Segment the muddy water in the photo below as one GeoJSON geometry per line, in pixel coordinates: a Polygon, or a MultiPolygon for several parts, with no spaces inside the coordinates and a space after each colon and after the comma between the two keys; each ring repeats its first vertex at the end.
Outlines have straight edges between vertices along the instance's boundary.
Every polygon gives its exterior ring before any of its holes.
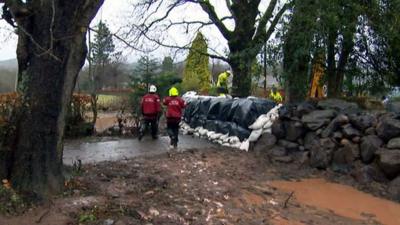
{"type": "Polygon", "coordinates": [[[299,203],[331,211],[338,215],[358,220],[366,220],[368,216],[381,223],[387,225],[400,225],[400,204],[375,197],[357,190],[349,186],[342,185],[328,182],[322,179],[309,179],[298,182],[274,181],[269,184],[281,190],[289,192],[294,191],[295,198],[299,203]]]}
{"type": "MultiPolygon", "coordinates": [[[[97,139],[71,140],[66,142],[64,146],[64,163],[70,165],[75,161],[79,159],[84,163],[95,163],[105,161],[113,161],[140,156],[146,156],[164,153],[168,151],[169,141],[169,137],[163,136],[156,140],[152,140],[151,137],[146,136],[142,141],[138,141],[138,139],[97,139]]],[[[206,148],[216,146],[207,141],[190,136],[180,135],[179,150],[185,151],[184,150],[200,148],[206,148]]]]}

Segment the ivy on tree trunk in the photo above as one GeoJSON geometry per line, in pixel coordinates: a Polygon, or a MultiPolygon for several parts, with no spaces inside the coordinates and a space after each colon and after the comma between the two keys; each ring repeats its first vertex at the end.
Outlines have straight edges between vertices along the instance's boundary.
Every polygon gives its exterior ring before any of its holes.
{"type": "Polygon", "coordinates": [[[86,33],[89,25],[104,0],[61,0],[23,1],[6,0],[4,10],[12,16],[7,21],[17,27],[18,37],[17,57],[19,66],[19,84],[23,103],[18,114],[18,121],[14,149],[8,174],[14,188],[29,196],[40,199],[45,199],[50,194],[59,192],[63,186],[62,164],[63,150],[63,140],[66,110],[69,104],[78,74],[84,63],[87,54],[86,41],[86,33]]]}

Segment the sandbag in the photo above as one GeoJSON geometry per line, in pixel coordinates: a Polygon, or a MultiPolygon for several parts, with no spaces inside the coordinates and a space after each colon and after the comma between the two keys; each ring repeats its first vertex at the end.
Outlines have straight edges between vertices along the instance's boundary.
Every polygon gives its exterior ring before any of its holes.
{"type": "Polygon", "coordinates": [[[259,99],[252,98],[250,99],[239,99],[235,101],[232,105],[232,108],[236,107],[231,121],[236,123],[241,126],[246,128],[253,124],[260,115],[265,114],[271,109],[275,106],[275,104],[265,100],[266,101],[259,99]]]}
{"type": "Polygon", "coordinates": [[[207,119],[210,120],[219,120],[221,105],[225,100],[224,98],[215,98],[210,100],[210,104],[209,109],[207,113],[207,119]]]}
{"type": "Polygon", "coordinates": [[[218,130],[217,125],[218,127],[217,123],[218,124],[215,120],[207,120],[204,126],[204,128],[210,131],[216,131],[218,130]]]}
{"type": "Polygon", "coordinates": [[[253,130],[257,130],[262,128],[264,125],[265,124],[269,121],[269,115],[267,114],[262,114],[262,116],[261,114],[253,124],[249,126],[249,129],[253,130]]]}
{"type": "Polygon", "coordinates": [[[234,101],[233,99],[226,99],[220,103],[219,111],[218,116],[218,120],[223,121],[229,121],[230,112],[232,105],[234,101]]]}
{"type": "Polygon", "coordinates": [[[262,128],[256,130],[253,130],[251,133],[248,139],[250,142],[254,142],[257,141],[262,134],[263,130],[262,128]]]}
{"type": "Polygon", "coordinates": [[[230,123],[230,127],[229,136],[236,136],[242,141],[246,139],[250,136],[250,131],[235,123],[230,123]]]}
{"type": "Polygon", "coordinates": [[[240,148],[239,149],[244,151],[248,151],[249,149],[250,144],[248,140],[247,140],[243,142],[242,141],[240,148]]]}
{"type": "Polygon", "coordinates": [[[257,98],[251,97],[253,98],[249,98],[255,105],[257,112],[259,115],[268,113],[270,110],[276,106],[276,103],[273,101],[266,99],[261,98],[257,98]]]}

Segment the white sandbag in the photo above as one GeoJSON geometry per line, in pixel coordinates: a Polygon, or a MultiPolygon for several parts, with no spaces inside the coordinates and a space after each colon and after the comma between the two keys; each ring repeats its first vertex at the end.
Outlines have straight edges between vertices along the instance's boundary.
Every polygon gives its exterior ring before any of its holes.
{"type": "Polygon", "coordinates": [[[235,144],[241,141],[240,140],[238,137],[234,136],[233,137],[229,137],[228,139],[230,144],[235,144]]]}
{"type": "Polygon", "coordinates": [[[253,124],[249,126],[249,129],[253,130],[257,130],[262,128],[264,124],[268,121],[268,116],[267,114],[263,114],[259,116],[253,124]]]}
{"type": "Polygon", "coordinates": [[[225,140],[229,137],[228,134],[224,134],[226,135],[221,135],[219,139],[223,141],[224,140],[225,140]]]}
{"type": "Polygon", "coordinates": [[[267,133],[271,134],[272,133],[272,129],[270,128],[266,129],[263,129],[263,132],[261,133],[265,134],[267,133]]]}
{"type": "Polygon", "coordinates": [[[208,131],[207,134],[206,134],[209,139],[211,139],[211,137],[216,133],[213,131],[208,131]]]}
{"type": "Polygon", "coordinates": [[[209,131],[203,128],[199,130],[199,134],[202,136],[205,136],[207,133],[209,131]]]}
{"type": "Polygon", "coordinates": [[[217,139],[218,139],[223,135],[220,133],[215,133],[215,134],[210,137],[214,140],[217,139]]]}
{"type": "Polygon", "coordinates": [[[240,147],[242,143],[240,142],[238,142],[234,144],[231,144],[232,149],[233,148],[240,149],[240,147]]]}
{"type": "Polygon", "coordinates": [[[254,142],[258,140],[261,135],[262,135],[263,129],[256,129],[258,130],[253,130],[250,135],[248,139],[250,142],[254,142]]]}
{"type": "Polygon", "coordinates": [[[222,146],[226,147],[230,147],[232,146],[228,143],[223,143],[222,146]]]}
{"type": "Polygon", "coordinates": [[[248,140],[246,140],[242,142],[240,148],[239,149],[244,151],[248,151],[249,149],[250,144],[248,140]]]}
{"type": "Polygon", "coordinates": [[[262,128],[264,129],[268,129],[272,127],[273,123],[273,121],[267,120],[269,121],[265,124],[264,125],[262,128]]]}

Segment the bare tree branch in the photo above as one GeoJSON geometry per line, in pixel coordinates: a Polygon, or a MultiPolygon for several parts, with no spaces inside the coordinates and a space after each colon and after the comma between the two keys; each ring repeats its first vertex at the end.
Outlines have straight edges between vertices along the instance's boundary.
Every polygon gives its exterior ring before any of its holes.
{"type": "MultiPolygon", "coordinates": [[[[147,33],[143,32],[141,34],[148,40],[157,44],[158,45],[168,48],[184,50],[191,50],[190,43],[184,44],[186,45],[180,45],[182,46],[168,44],[164,43],[161,41],[157,39],[150,37],[147,33]]],[[[194,49],[192,49],[196,52],[203,55],[210,56],[208,57],[219,59],[227,62],[228,60],[227,58],[219,55],[207,53],[194,49]]]]}
{"type": "Polygon", "coordinates": [[[274,9],[275,9],[277,2],[277,0],[271,0],[268,7],[262,16],[259,22],[256,33],[254,37],[254,39],[258,39],[266,33],[266,26],[269,20],[272,18],[274,9]]]}
{"type": "Polygon", "coordinates": [[[224,37],[228,40],[232,37],[232,32],[228,30],[224,23],[219,19],[217,14],[216,13],[214,8],[208,0],[199,0],[198,2],[204,11],[208,14],[210,19],[215,25],[224,37]]]}

